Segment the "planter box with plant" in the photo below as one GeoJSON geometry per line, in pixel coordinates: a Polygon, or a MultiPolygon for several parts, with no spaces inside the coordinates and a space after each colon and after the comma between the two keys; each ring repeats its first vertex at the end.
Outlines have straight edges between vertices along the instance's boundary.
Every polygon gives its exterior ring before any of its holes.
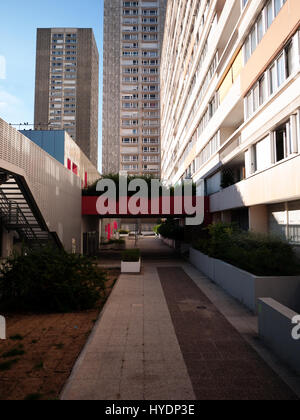
{"type": "Polygon", "coordinates": [[[218,284],[232,296],[244,304],[251,310],[257,312],[257,298],[270,297],[296,310],[300,310],[300,266],[292,247],[280,238],[248,232],[242,232],[235,225],[221,224],[209,226],[207,237],[196,242],[190,250],[190,262],[214,282],[218,284]]]}
{"type": "Polygon", "coordinates": [[[124,251],[122,255],[121,270],[122,273],[140,273],[141,269],[141,257],[140,250],[138,249],[130,249],[132,250],[128,250],[124,251]]]}

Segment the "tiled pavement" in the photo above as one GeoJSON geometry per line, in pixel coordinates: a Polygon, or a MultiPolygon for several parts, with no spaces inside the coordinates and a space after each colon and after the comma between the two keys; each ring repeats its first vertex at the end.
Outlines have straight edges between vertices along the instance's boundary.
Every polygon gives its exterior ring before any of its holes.
{"type": "Polygon", "coordinates": [[[148,264],[144,266],[142,275],[122,275],[119,279],[99,321],[95,326],[95,330],[77,364],[69,382],[62,395],[62,399],[67,400],[173,400],[181,399],[195,400],[193,389],[176,336],[157,272],[152,265],[148,264]]]}
{"type": "Polygon", "coordinates": [[[241,318],[233,303],[228,304],[216,291],[206,285],[204,277],[186,263],[171,260],[167,262],[148,262],[144,264],[142,275],[121,275],[107,303],[103,313],[74,369],[71,377],[62,394],[63,400],[183,400],[206,399],[295,399],[294,394],[265,363],[217,309],[215,305],[225,301],[224,307],[231,317],[230,322],[237,326],[240,332],[244,330],[248,332],[251,325],[247,317],[241,318]],[[211,295],[209,301],[198,286],[204,289],[206,295],[211,295]]]}
{"type": "Polygon", "coordinates": [[[179,343],[193,386],[197,400],[210,399],[216,399],[287,400],[297,398],[294,394],[262,360],[195,284],[182,268],[178,267],[157,268],[159,274],[179,343]]]}

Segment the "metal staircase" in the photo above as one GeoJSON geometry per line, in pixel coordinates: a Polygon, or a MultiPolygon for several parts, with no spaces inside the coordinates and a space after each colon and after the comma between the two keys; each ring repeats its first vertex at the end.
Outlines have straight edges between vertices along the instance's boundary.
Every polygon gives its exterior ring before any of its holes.
{"type": "Polygon", "coordinates": [[[6,172],[0,170],[0,219],[3,226],[9,231],[16,231],[21,241],[30,249],[36,249],[42,246],[46,246],[50,244],[57,247],[62,248],[62,245],[56,233],[50,232],[46,223],[36,203],[24,178],[19,175],[6,172]]]}

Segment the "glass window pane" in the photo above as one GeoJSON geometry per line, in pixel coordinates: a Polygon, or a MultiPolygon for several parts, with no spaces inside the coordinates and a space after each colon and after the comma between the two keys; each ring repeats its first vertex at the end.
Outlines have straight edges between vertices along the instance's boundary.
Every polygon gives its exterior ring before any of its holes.
{"type": "Polygon", "coordinates": [[[275,16],[277,16],[281,8],[281,0],[275,0],[275,16]]]}
{"type": "Polygon", "coordinates": [[[270,0],[267,5],[267,27],[268,29],[271,25],[273,21],[273,4],[272,0],[270,0]]]}
{"type": "Polygon", "coordinates": [[[254,87],[253,92],[253,110],[254,112],[258,109],[259,105],[259,84],[258,84],[254,87]]]}
{"type": "Polygon", "coordinates": [[[259,83],[259,102],[261,106],[266,100],[266,78],[267,77],[263,76],[259,83]]]}
{"type": "Polygon", "coordinates": [[[284,54],[282,54],[279,58],[277,62],[277,66],[278,82],[278,86],[280,86],[285,80],[285,67],[284,54]]]}
{"type": "Polygon", "coordinates": [[[276,91],[277,87],[277,79],[276,68],[274,64],[270,69],[269,73],[270,81],[270,94],[272,94],[276,91]]]}
{"type": "Polygon", "coordinates": [[[256,40],[256,28],[254,27],[251,32],[251,52],[253,53],[255,50],[257,45],[256,40]]]}
{"type": "Polygon", "coordinates": [[[247,118],[249,118],[253,113],[253,105],[252,90],[249,95],[247,97],[247,118]]]}
{"type": "Polygon", "coordinates": [[[296,62],[295,64],[296,59],[294,57],[294,49],[293,42],[291,42],[286,49],[287,58],[286,69],[286,74],[288,78],[294,71],[296,66],[296,62]]]}
{"type": "Polygon", "coordinates": [[[249,59],[251,55],[250,42],[250,38],[248,37],[245,43],[245,61],[246,63],[249,59]]]}
{"type": "Polygon", "coordinates": [[[263,31],[263,19],[262,15],[261,15],[258,20],[257,23],[257,34],[258,42],[259,44],[262,39],[264,34],[263,31]]]}

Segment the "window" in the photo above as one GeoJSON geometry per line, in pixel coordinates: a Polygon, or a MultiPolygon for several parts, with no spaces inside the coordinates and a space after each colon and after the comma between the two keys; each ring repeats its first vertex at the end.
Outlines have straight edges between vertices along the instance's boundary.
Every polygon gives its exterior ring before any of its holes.
{"type": "Polygon", "coordinates": [[[252,54],[255,50],[257,46],[256,33],[256,28],[255,25],[253,29],[252,29],[250,37],[251,41],[251,52],[252,54]]]}
{"type": "Polygon", "coordinates": [[[285,159],[286,155],[286,144],[287,140],[286,131],[286,126],[284,125],[276,130],[275,133],[275,160],[276,162],[280,162],[281,160],[285,159]]]}
{"type": "Polygon", "coordinates": [[[282,86],[281,85],[285,80],[285,65],[284,54],[283,52],[279,58],[278,57],[277,64],[277,68],[278,82],[278,86],[282,86]]]}
{"type": "Polygon", "coordinates": [[[282,6],[282,0],[274,0],[275,12],[275,16],[277,16],[282,6]]]}
{"type": "Polygon", "coordinates": [[[260,43],[263,37],[264,33],[263,18],[262,14],[261,14],[258,19],[257,24],[257,40],[258,44],[260,43]]]}
{"type": "Polygon", "coordinates": [[[248,119],[253,113],[253,107],[252,90],[248,95],[246,99],[246,113],[248,119]]]}
{"type": "Polygon", "coordinates": [[[266,86],[266,79],[265,75],[260,79],[259,84],[259,104],[261,105],[265,102],[267,97],[266,86]]]}
{"type": "Polygon", "coordinates": [[[286,57],[287,55],[286,66],[286,76],[288,77],[294,72],[296,65],[296,58],[295,60],[296,54],[294,57],[294,53],[293,42],[292,42],[286,47],[285,51],[286,57]]]}
{"type": "Polygon", "coordinates": [[[268,4],[267,5],[266,11],[267,19],[267,27],[268,29],[271,25],[273,21],[274,16],[273,15],[273,0],[269,0],[268,4]]]}
{"type": "Polygon", "coordinates": [[[276,66],[277,65],[273,64],[269,71],[270,90],[270,92],[271,95],[276,91],[277,87],[277,79],[276,70],[276,66]]]}
{"type": "Polygon", "coordinates": [[[249,59],[251,55],[251,49],[250,38],[247,38],[245,45],[245,61],[246,63],[249,59]]]}
{"type": "Polygon", "coordinates": [[[253,112],[254,112],[258,109],[259,105],[259,83],[257,83],[253,90],[253,112]]]}
{"type": "Polygon", "coordinates": [[[261,171],[271,166],[271,157],[270,140],[270,136],[267,136],[267,137],[257,143],[253,146],[253,168],[254,172],[259,171],[261,171]]]}

